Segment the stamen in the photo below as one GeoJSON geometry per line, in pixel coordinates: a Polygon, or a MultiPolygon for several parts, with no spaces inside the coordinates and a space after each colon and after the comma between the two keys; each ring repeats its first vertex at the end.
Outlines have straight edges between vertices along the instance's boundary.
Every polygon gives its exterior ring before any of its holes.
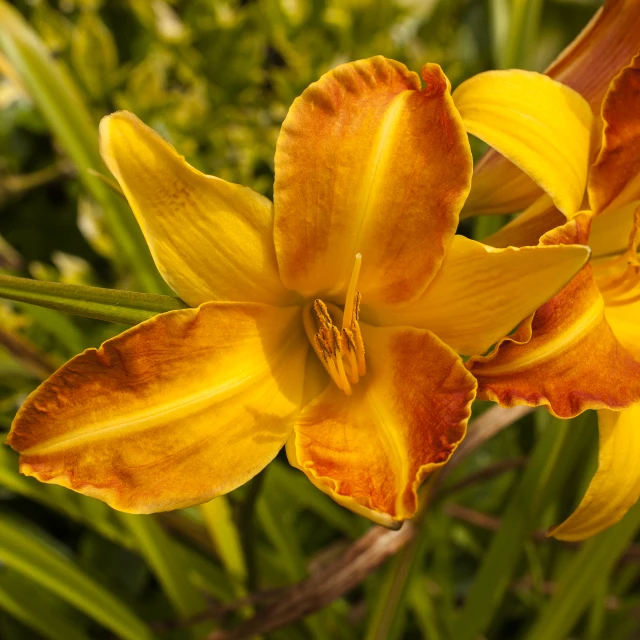
{"type": "Polygon", "coordinates": [[[356,385],[359,381],[358,365],[356,355],[356,345],[353,332],[345,328],[343,331],[343,340],[350,370],[349,375],[350,382],[356,385]]]}
{"type": "Polygon", "coordinates": [[[322,325],[329,327],[332,325],[332,320],[327,308],[324,302],[317,298],[314,302],[314,309],[322,325]]]}
{"type": "Polygon", "coordinates": [[[319,356],[331,378],[338,388],[342,389],[340,377],[333,359],[327,351],[319,334],[315,334],[313,342],[316,352],[319,356]]]}
{"type": "Polygon", "coordinates": [[[336,356],[335,360],[341,383],[340,387],[347,395],[351,395],[352,391],[351,386],[347,378],[342,357],[343,352],[341,342],[341,336],[336,326],[332,326],[333,344],[336,356]]]}
{"type": "Polygon", "coordinates": [[[303,317],[305,331],[314,349],[332,380],[347,396],[352,394],[352,384],[357,384],[366,371],[364,345],[359,324],[361,294],[356,291],[362,258],[361,254],[357,254],[348,288],[341,332],[334,324],[326,304],[320,299],[315,300],[312,306],[318,319],[312,319],[311,305],[305,306],[303,317]]]}
{"type": "Polygon", "coordinates": [[[342,329],[349,328],[353,320],[354,306],[355,300],[356,295],[356,291],[362,260],[362,255],[358,252],[355,257],[355,261],[351,277],[347,291],[342,325],[342,329]]]}
{"type": "Polygon", "coordinates": [[[358,321],[353,322],[352,329],[356,346],[356,357],[358,368],[358,373],[361,378],[366,374],[366,365],[364,344],[358,321]]]}

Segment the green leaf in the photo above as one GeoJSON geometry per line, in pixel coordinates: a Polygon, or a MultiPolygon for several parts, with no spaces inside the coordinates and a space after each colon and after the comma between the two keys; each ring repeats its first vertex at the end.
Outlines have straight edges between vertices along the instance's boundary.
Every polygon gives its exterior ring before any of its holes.
{"type": "Polygon", "coordinates": [[[585,542],[572,560],[559,577],[556,594],[542,611],[531,632],[526,636],[526,640],[564,640],[596,595],[604,578],[606,584],[606,579],[627,547],[632,542],[640,527],[640,504],[636,504],[619,523],[585,542]]]}
{"type": "Polygon", "coordinates": [[[148,626],[133,613],[125,604],[83,572],[70,560],[58,553],[15,520],[3,514],[0,524],[0,560],[15,570],[79,609],[124,640],[149,640],[154,637],[148,626]]]}
{"type": "Polygon", "coordinates": [[[232,517],[232,513],[226,496],[221,496],[204,504],[199,507],[214,546],[224,566],[236,585],[237,594],[238,598],[246,593],[244,586],[247,578],[247,569],[242,548],[240,537],[232,517]]]}
{"type": "Polygon", "coordinates": [[[535,416],[550,422],[539,437],[527,467],[502,514],[500,530],[493,538],[489,549],[485,553],[471,589],[467,597],[463,611],[454,628],[454,637],[458,640],[474,640],[485,632],[499,606],[515,572],[525,547],[525,543],[538,525],[541,515],[553,496],[553,491],[560,488],[570,467],[568,459],[578,447],[567,446],[570,434],[575,437],[580,435],[580,420],[564,421],[550,418],[539,411],[535,416]]]}
{"type": "Polygon", "coordinates": [[[51,309],[39,306],[29,305],[19,302],[17,307],[27,313],[29,317],[60,342],[68,354],[74,355],[83,351],[86,346],[87,338],[74,323],[73,319],[59,313],[51,309]]]}
{"type": "Polygon", "coordinates": [[[53,597],[45,598],[42,590],[20,574],[12,570],[6,570],[0,571],[0,608],[5,610],[15,618],[49,640],[89,640],[88,636],[78,628],[74,621],[69,619],[69,612],[62,602],[58,600],[58,607],[53,597]]]}
{"type": "Polygon", "coordinates": [[[4,275],[0,275],[0,297],[74,314],[112,322],[134,325],[167,311],[189,308],[181,299],[169,296],[100,288],[81,285],[74,285],[40,281],[4,275]]]}
{"type": "Polygon", "coordinates": [[[537,40],[543,4],[544,0],[490,0],[489,4],[493,35],[493,48],[494,60],[497,67],[502,69],[519,68],[530,68],[537,40]]]}
{"type": "Polygon", "coordinates": [[[114,511],[104,503],[96,499],[84,496],[57,485],[40,483],[33,478],[17,474],[18,462],[18,456],[7,447],[0,447],[0,485],[16,493],[64,514],[73,520],[87,525],[106,538],[126,548],[132,549],[135,545],[135,541],[128,531],[121,526],[119,522],[114,516],[114,511]]]}
{"type": "Polygon", "coordinates": [[[354,539],[363,534],[369,526],[366,520],[355,515],[332,500],[325,494],[317,490],[300,471],[275,461],[269,468],[266,483],[268,491],[287,495],[292,502],[299,507],[308,509],[314,512],[329,524],[354,539]]]}
{"type": "Polygon", "coordinates": [[[421,521],[419,531],[412,541],[398,554],[392,559],[381,583],[374,603],[372,607],[366,636],[366,640],[397,640],[402,637],[406,623],[406,608],[412,580],[417,574],[422,564],[427,545],[427,537],[424,533],[424,528],[425,519],[421,521]]]}
{"type": "Polygon", "coordinates": [[[164,531],[153,516],[118,513],[120,519],[137,539],[139,552],[143,556],[179,615],[186,618],[199,612],[205,607],[205,601],[200,591],[195,588],[189,580],[187,567],[182,563],[173,541],[164,531]]]}
{"type": "Polygon", "coordinates": [[[37,34],[17,11],[4,0],[0,0],[0,47],[11,63],[58,139],[76,166],[80,180],[103,208],[106,222],[116,244],[142,289],[151,292],[161,292],[166,290],[166,286],[159,275],[135,218],[122,198],[114,193],[99,179],[89,173],[88,169],[107,172],[99,154],[97,125],[93,120],[76,85],[61,64],[55,61],[37,34]]]}
{"type": "Polygon", "coordinates": [[[74,69],[89,92],[93,97],[98,98],[105,96],[115,83],[118,64],[118,54],[116,44],[112,34],[102,21],[97,13],[93,11],[84,11],[77,23],[73,32],[71,42],[71,57],[74,69]]]}

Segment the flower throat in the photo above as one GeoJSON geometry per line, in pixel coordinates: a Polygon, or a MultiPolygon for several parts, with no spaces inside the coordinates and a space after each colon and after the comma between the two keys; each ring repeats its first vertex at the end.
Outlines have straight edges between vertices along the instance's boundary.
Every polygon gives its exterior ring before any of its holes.
{"type": "Polygon", "coordinates": [[[352,384],[357,384],[360,378],[366,374],[365,350],[359,323],[361,294],[356,289],[360,271],[362,256],[357,253],[347,292],[341,330],[334,324],[326,304],[318,298],[313,303],[316,319],[317,332],[313,334],[310,325],[311,318],[305,318],[305,329],[314,349],[334,383],[347,395],[352,395],[352,384]]]}
{"type": "Polygon", "coordinates": [[[601,264],[594,264],[594,275],[599,288],[608,306],[620,306],[634,303],[640,300],[640,261],[638,257],[638,247],[640,243],[640,207],[635,209],[632,227],[629,238],[627,250],[622,254],[601,264]]]}

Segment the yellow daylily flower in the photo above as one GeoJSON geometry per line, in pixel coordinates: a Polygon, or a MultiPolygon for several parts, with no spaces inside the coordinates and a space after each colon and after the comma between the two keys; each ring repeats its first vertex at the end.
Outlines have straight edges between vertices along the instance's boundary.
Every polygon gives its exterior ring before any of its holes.
{"type": "MultiPolygon", "coordinates": [[[[416,513],[418,487],[427,474],[445,464],[464,435],[477,384],[457,353],[481,353],[558,291],[586,262],[589,250],[581,244],[497,249],[455,235],[459,212],[470,188],[472,159],[463,122],[451,98],[449,83],[438,65],[426,64],[420,78],[398,62],[377,57],[336,67],[312,85],[291,105],[276,146],[274,203],[251,190],[198,172],[158,135],[131,114],[119,111],[101,122],[101,152],[138,218],[158,268],[171,287],[193,308],[161,314],[72,359],[28,397],[12,425],[8,443],[20,453],[21,472],[100,498],[123,512],[149,512],[179,508],[209,500],[244,483],[266,466],[285,443],[289,461],[339,503],[388,527],[416,513]]],[[[582,132],[580,99],[550,126],[582,132]]],[[[530,76],[549,101],[558,100],[558,88],[540,76],[530,76]]],[[[547,174],[558,170],[562,158],[545,163],[547,174]]]]}
{"type": "MultiPolygon", "coordinates": [[[[613,76],[638,52],[638,34],[640,30],[640,3],[636,0],[606,0],[603,6],[579,35],[551,64],[545,72],[547,76],[574,90],[588,102],[594,114],[599,115],[602,102],[613,76]]],[[[506,149],[497,147],[485,155],[475,166],[471,190],[460,217],[483,214],[511,213],[530,207],[544,192],[543,186],[506,149]]]]}
{"type": "MultiPolygon", "coordinates": [[[[578,213],[562,208],[556,193],[539,179],[541,197],[507,188],[498,193],[494,205],[488,200],[487,185],[498,182],[501,163],[495,155],[481,166],[478,197],[469,196],[475,207],[482,201],[482,210],[491,212],[504,211],[508,203],[530,204],[521,215],[486,241],[496,247],[531,245],[539,239],[541,244],[589,242],[593,250],[593,260],[557,295],[523,323],[514,334],[500,341],[488,355],[470,358],[468,368],[479,379],[479,397],[499,402],[502,406],[543,405],[558,417],[569,418],[591,408],[599,411],[600,449],[598,469],[578,509],[564,522],[549,532],[561,540],[579,540],[592,535],[619,521],[640,495],[640,468],[635,462],[640,456],[639,425],[640,403],[640,262],[637,251],[640,240],[640,54],[633,24],[640,26],[640,3],[609,2],[575,43],[559,59],[566,61],[565,79],[578,86],[601,117],[596,121],[587,185],[586,212],[578,213]],[[630,52],[631,62],[619,63],[620,52],[630,52]],[[589,80],[594,60],[598,60],[596,76],[589,80]],[[621,47],[603,47],[614,39],[621,47]]],[[[520,186],[530,179],[512,165],[505,175],[520,186]]]]}

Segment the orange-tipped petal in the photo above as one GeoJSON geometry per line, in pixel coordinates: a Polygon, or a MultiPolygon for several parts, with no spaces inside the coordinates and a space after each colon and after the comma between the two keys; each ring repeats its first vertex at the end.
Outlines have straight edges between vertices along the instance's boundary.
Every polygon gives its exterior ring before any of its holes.
{"type": "Polygon", "coordinates": [[[364,255],[358,288],[369,303],[397,303],[417,297],[436,273],[458,224],[458,213],[468,193],[472,163],[467,137],[450,95],[448,81],[438,65],[428,64],[421,70],[426,86],[422,91],[419,78],[400,63],[378,57],[339,66],[311,85],[293,104],[282,126],[275,157],[275,238],[280,274],[285,285],[308,296],[344,297],[356,253],[364,255]]]}
{"type": "Polygon", "coordinates": [[[589,200],[595,215],[610,205],[615,209],[640,197],[640,53],[612,80],[602,106],[602,115],[604,126],[601,148],[597,160],[591,168],[589,176],[589,200]]]}
{"type": "Polygon", "coordinates": [[[465,81],[454,91],[453,98],[468,132],[478,137],[507,157],[550,195],[558,209],[568,217],[573,216],[581,206],[587,179],[592,121],[592,112],[585,100],[573,90],[541,74],[519,70],[486,71],[465,81]]]}
{"type": "Polygon", "coordinates": [[[218,300],[261,302],[280,305],[291,302],[292,294],[284,289],[279,278],[273,241],[273,207],[269,200],[248,188],[226,182],[216,177],[204,175],[191,166],[160,136],[131,113],[118,112],[102,119],[100,126],[101,155],[119,183],[141,227],[159,270],[169,285],[190,305],[195,307],[205,301],[218,300]]]}
{"type": "Polygon", "coordinates": [[[600,442],[598,468],[579,506],[569,518],[559,525],[550,529],[548,533],[559,540],[578,541],[594,535],[621,520],[630,507],[634,505],[640,495],[640,466],[637,462],[640,458],[640,403],[622,412],[602,410],[598,413],[600,442]]]}
{"type": "MultiPolygon", "coordinates": [[[[466,365],[478,380],[480,397],[495,401],[506,407],[521,405],[537,406],[544,405],[556,416],[564,418],[572,417],[587,409],[626,409],[640,400],[640,365],[620,344],[606,320],[604,300],[593,278],[591,265],[587,264],[564,289],[521,325],[514,334],[500,341],[489,355],[470,358],[466,365]]],[[[584,241],[588,233],[588,217],[581,213],[575,219],[545,235],[541,242],[552,244],[584,241]]]]}
{"type": "MultiPolygon", "coordinates": [[[[600,115],[600,106],[611,81],[638,51],[638,34],[640,30],[640,3],[636,0],[608,0],[577,38],[564,50],[545,72],[545,74],[577,91],[587,100],[596,116],[600,115]]],[[[471,192],[462,213],[462,217],[486,213],[509,213],[524,209],[533,203],[541,192],[533,181],[503,156],[491,149],[475,167],[471,192]]]]}
{"type": "Polygon", "coordinates": [[[299,308],[278,308],[260,304],[211,302],[197,308],[161,314],[104,343],[98,350],[90,349],[72,359],[29,396],[15,418],[7,443],[20,453],[20,472],[46,482],[59,484],[104,501],[120,511],[144,513],[180,508],[210,500],[235,488],[253,477],[275,456],[290,434],[301,403],[304,364],[307,348],[299,308]]]}
{"type": "Polygon", "coordinates": [[[599,114],[602,101],[611,81],[638,51],[639,46],[638,37],[640,30],[640,3],[636,0],[607,0],[581,33],[556,59],[544,73],[579,92],[590,104],[594,113],[599,114]]]}
{"type": "Polygon", "coordinates": [[[314,484],[344,506],[388,527],[414,515],[417,507],[417,490],[424,478],[447,461],[465,434],[476,384],[456,354],[428,331],[405,328],[377,328],[361,325],[367,352],[368,372],[353,389],[353,395],[347,396],[333,384],[303,410],[295,425],[294,435],[287,445],[287,453],[292,464],[303,470],[314,484]]]}
{"type": "Polygon", "coordinates": [[[521,321],[561,290],[589,259],[589,248],[581,245],[563,245],[497,249],[461,236],[455,236],[440,270],[424,294],[415,303],[376,310],[376,324],[395,326],[411,326],[430,330],[457,352],[468,355],[483,353],[521,321]]]}

